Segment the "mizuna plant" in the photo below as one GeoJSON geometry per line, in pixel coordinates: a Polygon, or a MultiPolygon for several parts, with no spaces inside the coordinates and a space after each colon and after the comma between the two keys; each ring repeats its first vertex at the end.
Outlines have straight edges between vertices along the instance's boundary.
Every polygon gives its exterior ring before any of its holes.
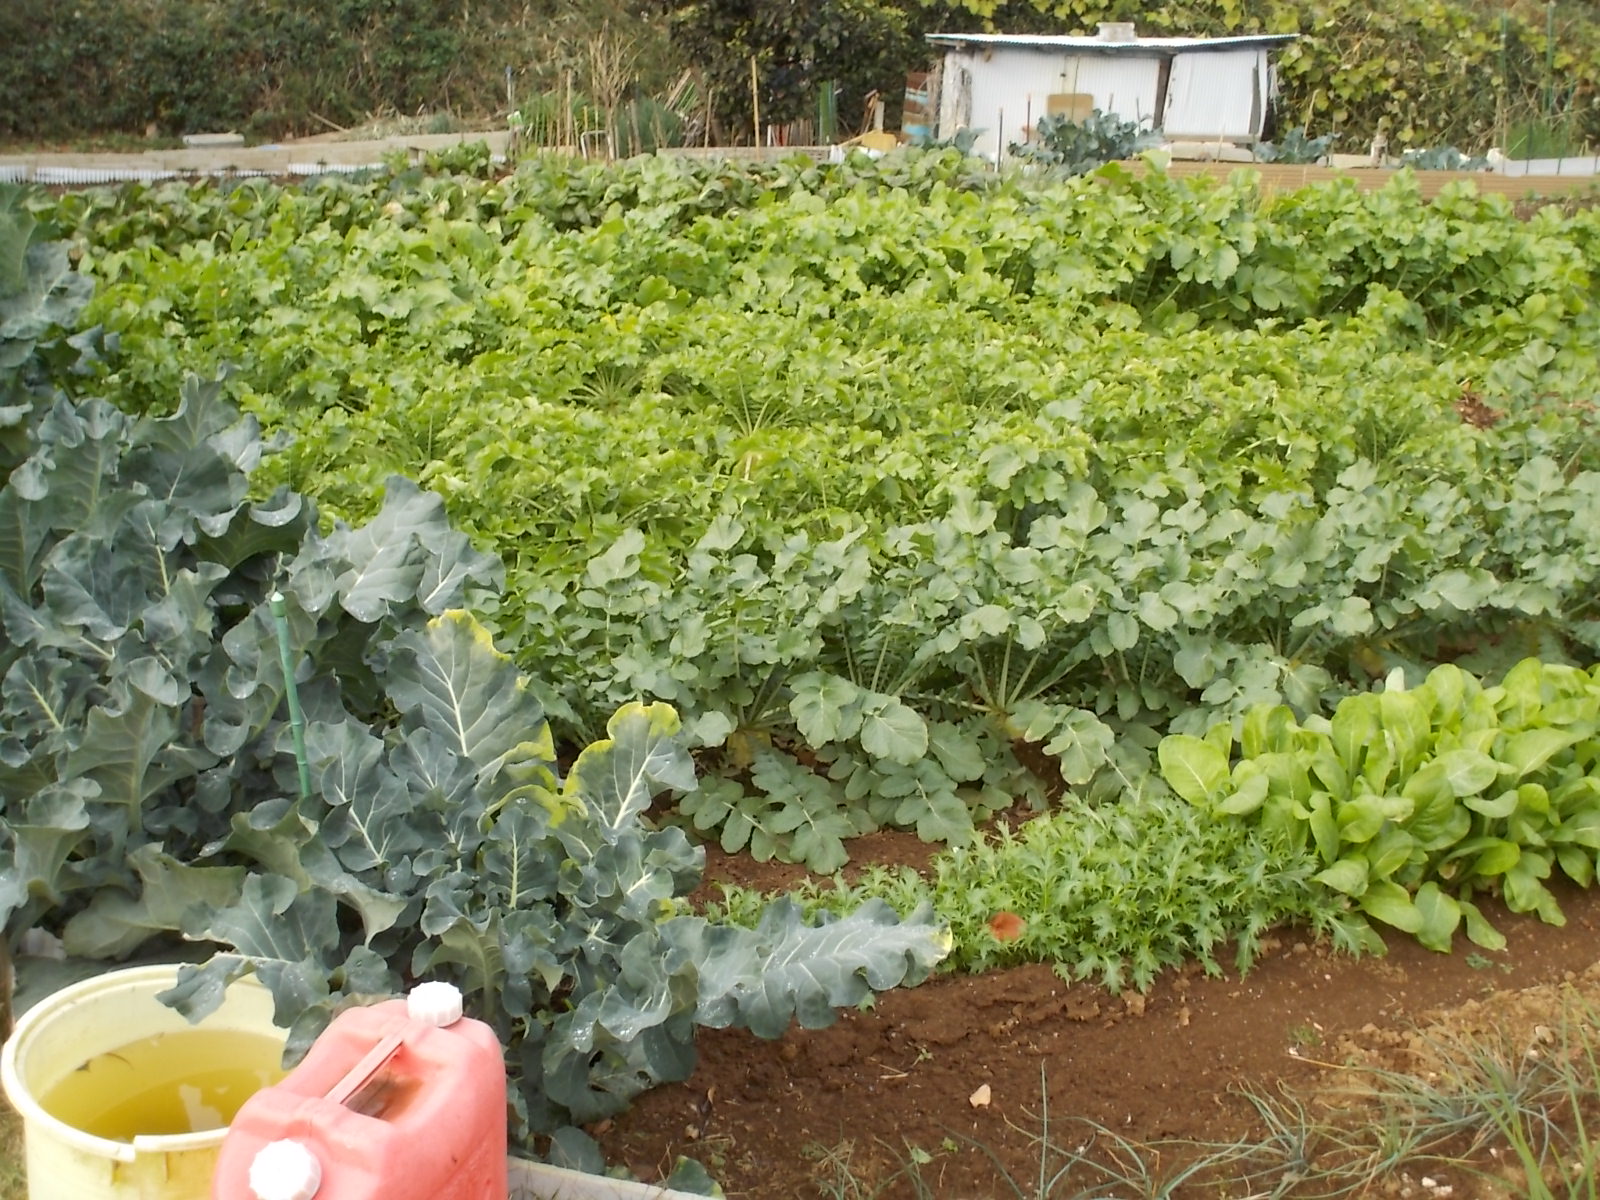
{"type": "Polygon", "coordinates": [[[1298,720],[1283,706],[1260,706],[1247,713],[1238,727],[1219,722],[1202,737],[1171,735],[1158,748],[1162,775],[1177,794],[1225,820],[1247,820],[1269,838],[1314,849],[1324,866],[1315,880],[1347,896],[1365,915],[1414,935],[1431,949],[1448,950],[1458,926],[1478,945],[1498,949],[1505,943],[1472,899],[1482,893],[1500,894],[1513,912],[1534,912],[1551,924],[1565,921],[1545,882],[1556,869],[1582,886],[1593,882],[1600,843],[1600,673],[1530,660],[1520,663],[1490,687],[1453,665],[1438,666],[1419,686],[1407,689],[1397,673],[1384,690],[1343,699],[1332,717],[1298,720]]]}
{"type": "MultiPolygon", "coordinates": [[[[1369,935],[1361,916],[1349,913],[1342,897],[1310,882],[1320,867],[1314,848],[1270,841],[1242,823],[1220,820],[1163,789],[1110,804],[1092,804],[1068,796],[1056,810],[936,855],[923,875],[910,868],[869,867],[850,882],[810,883],[790,893],[808,911],[847,913],[871,897],[909,914],[928,901],[950,925],[954,947],[940,969],[975,972],[1030,962],[1051,963],[1064,978],[1091,979],[1110,988],[1148,990],[1162,969],[1197,960],[1209,973],[1220,973],[1225,950],[1242,973],[1254,962],[1267,932],[1290,924],[1308,927],[1342,951],[1356,950],[1369,935]]],[[[720,912],[741,923],[756,924],[770,898],[726,884],[720,912]]]]}

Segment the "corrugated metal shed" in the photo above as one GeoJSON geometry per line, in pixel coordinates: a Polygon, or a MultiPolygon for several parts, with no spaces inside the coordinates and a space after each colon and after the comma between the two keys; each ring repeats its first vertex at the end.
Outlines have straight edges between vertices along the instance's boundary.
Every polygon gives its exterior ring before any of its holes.
{"type": "Polygon", "coordinates": [[[948,138],[960,127],[983,129],[974,147],[976,153],[991,159],[1004,144],[1020,140],[1049,110],[1051,96],[1090,96],[1093,107],[1127,114],[1130,119],[1154,119],[1158,98],[1160,66],[1151,58],[1111,59],[1100,57],[1050,55],[1015,50],[999,51],[989,58],[957,51],[947,55],[940,93],[939,134],[948,138]]]}
{"type": "MultiPolygon", "coordinates": [[[[1084,55],[1066,57],[1064,66],[1055,77],[1057,85],[1053,90],[1070,95],[1093,96],[1101,111],[1122,113],[1129,119],[1142,121],[1155,119],[1160,87],[1160,62],[1150,57],[1112,57],[1084,55]]],[[[1035,119],[1044,113],[1041,109],[1032,114],[1035,119]]]]}
{"type": "Polygon", "coordinates": [[[933,33],[928,42],[945,50],[940,87],[939,136],[949,138],[962,128],[981,130],[973,149],[993,160],[1010,144],[1027,138],[1041,117],[1053,112],[1086,115],[1092,108],[1186,137],[1248,141],[1260,136],[1275,86],[1270,57],[1273,50],[1296,39],[1294,34],[1252,35],[1212,39],[1121,35],[1125,27],[1108,27],[1105,37],[933,33]]]}

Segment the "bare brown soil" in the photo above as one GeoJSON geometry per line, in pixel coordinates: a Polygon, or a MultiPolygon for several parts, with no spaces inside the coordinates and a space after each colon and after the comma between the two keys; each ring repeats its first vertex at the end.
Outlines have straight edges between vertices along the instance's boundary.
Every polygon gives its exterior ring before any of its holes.
{"type": "MultiPolygon", "coordinates": [[[[705,1162],[731,1197],[767,1200],[852,1194],[820,1189],[842,1159],[864,1185],[888,1179],[914,1155],[932,1157],[920,1172],[936,1196],[964,1200],[1017,1196],[979,1142],[1032,1194],[1038,1172],[1041,1101],[1047,1091],[1052,1137],[1082,1143],[1089,1119],[1132,1140],[1229,1140],[1262,1132],[1241,1087],[1315,1092],[1330,1085],[1351,1060],[1419,1072],[1426,1039],[1489,1027],[1505,1015],[1529,1029],[1552,1018],[1561,984],[1578,982],[1598,994],[1600,891],[1560,893],[1568,922],[1561,928],[1485,906],[1509,942],[1503,953],[1485,954],[1461,939],[1452,955],[1433,953],[1396,933],[1386,958],[1337,957],[1294,931],[1284,931],[1249,975],[1208,978],[1195,967],[1167,973],[1148,994],[1112,995],[1096,985],[1064,982],[1046,965],[976,976],[940,976],[919,987],[881,995],[872,1010],[848,1013],[826,1031],[791,1030],[775,1043],[738,1031],[702,1032],[699,1067],[688,1082],[647,1093],[626,1115],[595,1130],[610,1156],[652,1179],[680,1153],[705,1162]]],[[[709,875],[758,886],[788,886],[799,871],[715,857],[709,875]]],[[[894,860],[895,839],[880,834],[867,860],[894,860]]],[[[1477,1195],[1470,1181],[1454,1181],[1455,1200],[1477,1195]]],[[[895,1185],[884,1196],[915,1195],[907,1185],[895,1185]]],[[[912,841],[914,865],[926,857],[912,841]]]]}

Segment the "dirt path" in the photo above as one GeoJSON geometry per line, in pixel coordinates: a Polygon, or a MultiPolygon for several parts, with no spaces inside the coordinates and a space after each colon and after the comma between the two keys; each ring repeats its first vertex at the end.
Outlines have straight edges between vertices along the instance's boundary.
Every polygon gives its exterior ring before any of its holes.
{"type": "MultiPolygon", "coordinates": [[[[1451,1022],[1440,1010],[1457,1010],[1467,1025],[1482,1018],[1482,998],[1577,978],[1597,961],[1600,891],[1562,893],[1568,924],[1559,928],[1485,907],[1509,940],[1505,952],[1487,955],[1462,941],[1452,955],[1435,954],[1396,934],[1387,958],[1337,958],[1291,933],[1247,977],[1206,978],[1194,968],[1167,974],[1147,996],[1115,997],[1094,986],[1065,984],[1044,966],[932,981],[917,989],[884,995],[874,1011],[849,1014],[828,1031],[793,1031],[773,1044],[733,1031],[703,1033],[700,1066],[688,1083],[652,1092],[601,1134],[609,1153],[647,1173],[680,1152],[700,1157],[735,1198],[815,1197],[818,1153],[849,1154],[852,1172],[867,1179],[890,1174],[916,1150],[934,1156],[924,1175],[949,1200],[1010,1196],[993,1164],[969,1147],[951,1154],[942,1144],[965,1136],[987,1145],[1021,1181],[1036,1177],[1042,1067],[1055,1129],[1070,1138],[1070,1116],[1086,1117],[1132,1138],[1228,1139],[1252,1131],[1252,1109],[1236,1091],[1242,1083],[1272,1089],[1279,1081],[1313,1088],[1331,1073],[1320,1062],[1340,1060],[1360,1044],[1403,1057],[1409,1032],[1422,1022],[1451,1022]],[[990,1103],[975,1108],[969,1098],[987,1084],[990,1103]]],[[[1456,1200],[1473,1193],[1457,1185],[1456,1200]]]]}

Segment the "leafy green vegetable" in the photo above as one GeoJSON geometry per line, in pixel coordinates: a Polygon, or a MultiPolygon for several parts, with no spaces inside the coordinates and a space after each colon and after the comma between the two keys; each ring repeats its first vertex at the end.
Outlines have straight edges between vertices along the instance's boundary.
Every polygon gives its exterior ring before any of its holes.
{"type": "Polygon", "coordinates": [[[1325,866],[1315,880],[1350,897],[1372,918],[1410,933],[1432,949],[1446,950],[1463,919],[1470,940],[1495,949],[1504,942],[1471,901],[1477,892],[1499,893],[1514,912],[1537,912],[1546,922],[1564,923],[1557,900],[1543,882],[1555,867],[1584,887],[1593,882],[1600,835],[1600,670],[1588,671],[1528,659],[1489,688],[1453,664],[1437,667],[1414,689],[1395,686],[1342,700],[1331,720],[1314,718],[1298,724],[1286,708],[1256,708],[1244,717],[1238,757],[1228,769],[1233,729],[1217,724],[1201,739],[1172,735],[1159,747],[1162,774],[1175,791],[1204,810],[1241,819],[1290,845],[1315,849],[1325,866]]]}
{"type": "Polygon", "coordinates": [[[1037,141],[1011,145],[1011,152],[1026,162],[1058,170],[1068,176],[1084,174],[1112,162],[1133,158],[1141,151],[1160,144],[1161,134],[1138,121],[1125,120],[1116,113],[1104,113],[1096,110],[1079,122],[1065,115],[1044,116],[1038,121],[1035,133],[1037,141]]]}
{"type": "Polygon", "coordinates": [[[532,679],[565,756],[599,735],[616,707],[642,696],[675,706],[715,787],[686,800],[679,819],[729,846],[833,869],[852,835],[889,824],[960,842],[988,813],[1021,799],[1040,807],[1063,785],[1102,801],[1149,783],[1161,734],[1198,734],[1263,702],[1309,717],[1400,666],[1414,682],[1442,659],[1491,675],[1528,655],[1587,664],[1600,650],[1600,440],[1591,408],[1600,349],[1593,276],[1600,217],[1550,212],[1524,222],[1503,201],[1458,187],[1425,205],[1409,175],[1369,195],[1347,184],[1264,198],[1246,177],[1215,185],[1110,167],[1089,180],[984,174],[947,152],[837,164],[699,165],[662,157],[612,168],[536,159],[501,181],[403,174],[305,187],[161,188],[34,201],[37,220],[74,236],[102,288],[89,315],[122,340],[84,379],[152,412],[167,411],[185,365],[250,360],[224,387],[292,446],[258,472],[256,498],[284,481],[351,522],[373,517],[389,474],[412,475],[443,498],[454,524],[507,563],[506,587],[481,616],[532,679]]]}
{"type": "Polygon", "coordinates": [[[68,246],[40,238],[37,221],[27,207],[24,193],[17,186],[0,182],[0,471],[9,472],[27,452],[26,430],[38,419],[37,406],[50,395],[45,380],[50,371],[86,357],[91,349],[92,335],[77,339],[79,346],[64,345],[62,337],[46,337],[74,324],[93,291],[93,284],[71,269],[68,246]]]}
{"type": "Polygon", "coordinates": [[[1253,151],[1257,161],[1290,165],[1319,163],[1327,156],[1335,139],[1335,135],[1327,134],[1311,138],[1303,126],[1297,126],[1283,133],[1277,142],[1263,141],[1254,144],[1253,151]]]}
{"type": "Polygon", "coordinates": [[[1486,170],[1490,163],[1483,156],[1468,156],[1454,146],[1443,146],[1406,150],[1402,157],[1403,164],[1416,170],[1442,170],[1459,171],[1486,170]]]}

